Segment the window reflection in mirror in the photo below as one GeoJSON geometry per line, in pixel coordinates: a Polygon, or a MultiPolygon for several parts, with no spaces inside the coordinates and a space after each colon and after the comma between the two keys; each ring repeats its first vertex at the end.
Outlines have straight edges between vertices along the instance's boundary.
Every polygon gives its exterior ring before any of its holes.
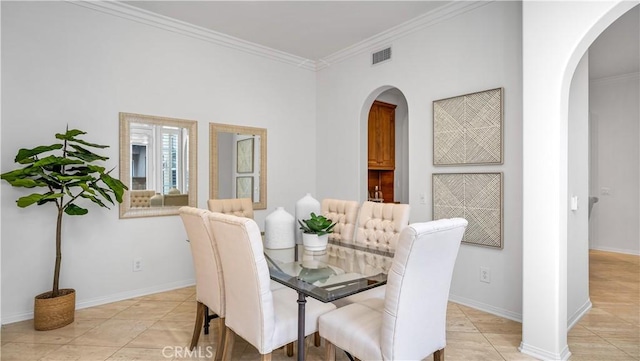
{"type": "Polygon", "coordinates": [[[121,146],[120,151],[120,178],[129,188],[120,207],[120,217],[124,218],[169,215],[178,214],[178,208],[185,205],[196,206],[196,132],[197,122],[193,121],[126,113],[120,113],[121,146]]]}
{"type": "Polygon", "coordinates": [[[252,198],[254,209],[266,209],[266,129],[222,124],[210,123],[210,198],[215,199],[242,198],[252,198]]]}

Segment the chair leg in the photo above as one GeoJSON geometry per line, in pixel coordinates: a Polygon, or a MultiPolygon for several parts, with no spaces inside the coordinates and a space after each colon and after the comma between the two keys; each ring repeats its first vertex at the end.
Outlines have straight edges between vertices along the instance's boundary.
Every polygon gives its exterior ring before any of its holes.
{"type": "Polygon", "coordinates": [[[290,343],[285,346],[286,348],[286,354],[288,357],[292,357],[294,353],[294,342],[290,343]]]}
{"type": "Polygon", "coordinates": [[[235,340],[235,332],[229,328],[225,326],[226,330],[225,343],[224,342],[223,360],[226,361],[231,361],[231,357],[235,340]]]}
{"type": "Polygon", "coordinates": [[[196,317],[192,339],[189,348],[191,351],[195,348],[198,342],[200,334],[204,319],[204,312],[207,307],[203,304],[201,302],[197,302],[196,317]]]}
{"type": "Polygon", "coordinates": [[[271,361],[272,357],[270,356],[273,354],[269,353],[267,354],[265,354],[261,355],[261,361],[271,361]]]}
{"type": "Polygon", "coordinates": [[[209,318],[209,310],[207,306],[203,305],[204,307],[203,313],[204,315],[204,334],[207,335],[209,334],[209,323],[210,319],[209,318]]]}
{"type": "Polygon", "coordinates": [[[227,329],[224,322],[224,318],[219,318],[219,336],[214,359],[216,361],[220,361],[222,360],[224,355],[223,354],[224,346],[226,342],[227,329]]]}
{"type": "Polygon", "coordinates": [[[335,347],[332,343],[325,339],[325,360],[328,361],[335,361],[336,357],[336,351],[335,347]]]}
{"type": "Polygon", "coordinates": [[[444,348],[439,350],[438,350],[433,353],[434,361],[444,361],[444,348]]]}
{"type": "Polygon", "coordinates": [[[321,338],[318,331],[317,330],[314,334],[314,346],[319,347],[321,344],[321,338]]]}

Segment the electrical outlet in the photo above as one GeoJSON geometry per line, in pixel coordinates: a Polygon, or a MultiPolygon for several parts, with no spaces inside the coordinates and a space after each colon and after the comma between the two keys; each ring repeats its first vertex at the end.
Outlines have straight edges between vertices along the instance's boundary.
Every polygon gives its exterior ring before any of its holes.
{"type": "Polygon", "coordinates": [[[133,272],[137,272],[142,271],[142,258],[138,257],[133,259],[133,272]]]}
{"type": "Polygon", "coordinates": [[[490,268],[486,267],[480,267],[480,280],[481,282],[490,283],[491,281],[491,275],[490,268]]]}

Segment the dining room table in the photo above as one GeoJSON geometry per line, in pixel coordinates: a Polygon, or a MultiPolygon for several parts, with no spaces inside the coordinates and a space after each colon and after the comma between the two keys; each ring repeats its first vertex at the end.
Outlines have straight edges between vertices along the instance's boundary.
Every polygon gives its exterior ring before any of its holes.
{"type": "Polygon", "coordinates": [[[270,257],[265,252],[265,257],[269,267],[270,279],[292,289],[298,293],[298,316],[297,361],[303,361],[305,357],[304,347],[305,329],[305,306],[307,296],[322,302],[331,302],[386,284],[387,275],[373,270],[369,272],[365,271],[358,272],[346,271],[332,263],[326,252],[311,252],[305,253],[295,261],[283,261],[270,257]]]}

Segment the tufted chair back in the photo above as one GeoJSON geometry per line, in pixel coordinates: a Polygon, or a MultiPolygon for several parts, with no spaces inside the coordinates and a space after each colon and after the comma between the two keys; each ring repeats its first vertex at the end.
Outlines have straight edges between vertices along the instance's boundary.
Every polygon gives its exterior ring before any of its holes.
{"type": "Polygon", "coordinates": [[[410,212],[410,206],[407,204],[381,203],[365,201],[362,205],[358,219],[358,226],[356,230],[356,238],[355,245],[368,251],[356,250],[356,257],[357,271],[370,273],[372,268],[385,273],[389,270],[396,248],[400,232],[408,225],[410,212]]]}
{"type": "Polygon", "coordinates": [[[337,223],[329,237],[329,243],[327,247],[327,252],[329,259],[329,263],[337,266],[348,272],[353,271],[354,259],[354,249],[348,246],[354,245],[355,229],[358,213],[360,206],[357,201],[352,201],[333,199],[323,199],[321,203],[321,211],[322,215],[337,223]]]}
{"type": "Polygon", "coordinates": [[[253,204],[250,198],[241,198],[237,199],[208,199],[208,207],[210,211],[215,212],[234,215],[240,217],[244,217],[253,219],[254,215],[253,208],[253,204]]]}
{"type": "Polygon", "coordinates": [[[329,235],[329,239],[336,242],[353,243],[357,218],[359,207],[359,203],[356,201],[350,201],[334,199],[323,199],[321,205],[321,212],[323,216],[338,224],[333,228],[333,232],[329,235]]]}
{"type": "Polygon", "coordinates": [[[135,208],[143,208],[150,207],[150,198],[155,195],[155,190],[129,190],[130,202],[130,207],[135,208]]]}

